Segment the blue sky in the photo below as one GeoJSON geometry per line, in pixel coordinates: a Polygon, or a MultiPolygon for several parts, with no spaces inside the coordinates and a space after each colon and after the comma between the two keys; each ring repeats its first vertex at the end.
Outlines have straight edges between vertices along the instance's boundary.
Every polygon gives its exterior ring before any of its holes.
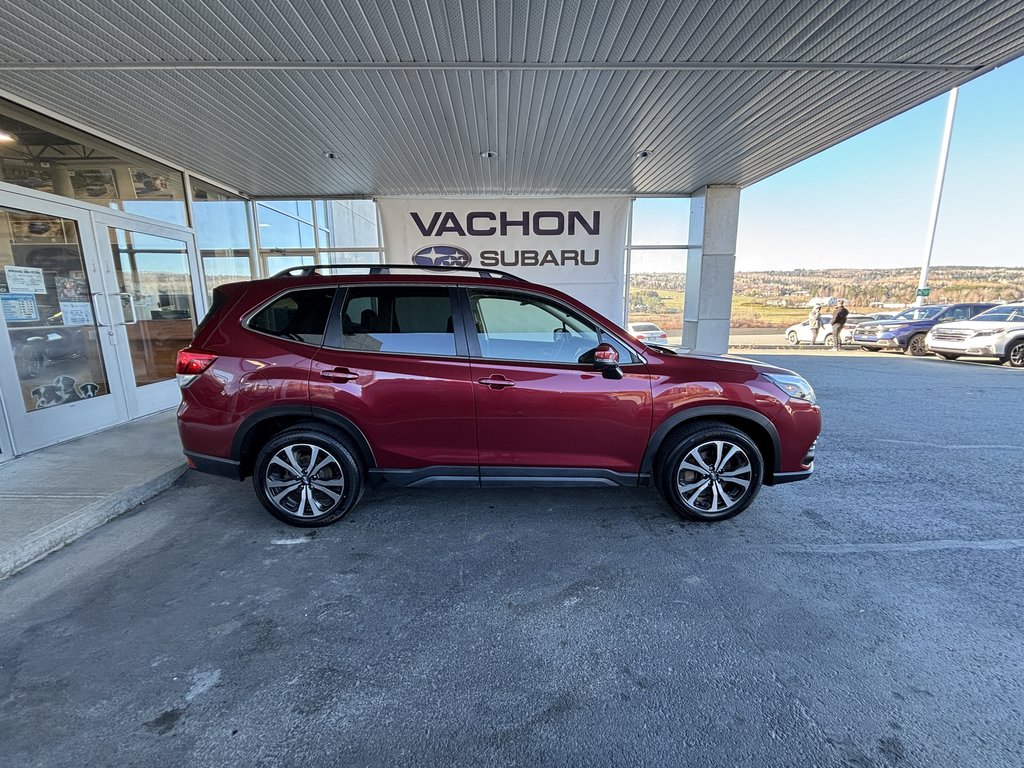
{"type": "MultiPolygon", "coordinates": [[[[748,271],[775,269],[865,267],[920,267],[925,254],[928,223],[948,98],[943,95],[864,132],[742,191],[737,251],[737,270],[748,271]]],[[[968,83],[960,89],[932,265],[1024,266],[1024,57],[968,83]]],[[[637,200],[634,209],[634,243],[639,232],[646,243],[680,243],[678,217],[668,201],[637,200]]],[[[632,271],[676,271],[686,262],[682,252],[634,252],[632,271]]]]}
{"type": "MultiPolygon", "coordinates": [[[[742,191],[737,251],[737,270],[854,267],[919,267],[925,255],[927,228],[947,102],[946,95],[919,106],[742,191]]],[[[932,261],[936,265],[1024,266],[1024,59],[1020,59],[961,86],[932,261]]]]}

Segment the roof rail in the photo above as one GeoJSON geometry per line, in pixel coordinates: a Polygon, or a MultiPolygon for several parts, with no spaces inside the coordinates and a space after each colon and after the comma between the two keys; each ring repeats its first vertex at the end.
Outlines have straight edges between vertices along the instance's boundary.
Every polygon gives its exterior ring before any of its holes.
{"type": "Polygon", "coordinates": [[[273,278],[293,276],[304,277],[316,276],[322,271],[347,270],[368,270],[370,275],[391,274],[391,269],[405,270],[409,269],[414,270],[441,272],[473,272],[484,278],[491,278],[495,277],[520,282],[527,282],[525,279],[504,271],[484,268],[419,265],[413,264],[345,264],[343,265],[306,265],[291,267],[272,275],[273,278]]]}

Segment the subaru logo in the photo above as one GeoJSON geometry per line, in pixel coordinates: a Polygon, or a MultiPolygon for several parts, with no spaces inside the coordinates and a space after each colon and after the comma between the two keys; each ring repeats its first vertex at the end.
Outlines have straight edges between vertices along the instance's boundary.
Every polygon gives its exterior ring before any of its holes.
{"type": "Polygon", "coordinates": [[[472,260],[471,253],[459,247],[446,245],[435,245],[418,249],[412,256],[413,263],[420,266],[432,266],[462,268],[468,266],[472,260]]]}

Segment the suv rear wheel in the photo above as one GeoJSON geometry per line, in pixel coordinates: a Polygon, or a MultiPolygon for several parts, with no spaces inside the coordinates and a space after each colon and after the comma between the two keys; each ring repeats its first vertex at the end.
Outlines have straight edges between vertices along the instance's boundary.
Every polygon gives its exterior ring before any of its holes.
{"type": "Polygon", "coordinates": [[[705,421],[685,427],[671,438],[662,451],[658,466],[657,485],[662,497],[683,517],[690,520],[710,522],[728,519],[742,512],[756,497],[763,481],[763,458],[755,443],[741,430],[720,422],[705,421]]]}
{"type": "Polygon", "coordinates": [[[334,523],[349,512],[362,495],[364,473],[362,463],[346,439],[330,428],[311,425],[288,430],[268,441],[258,454],[253,471],[253,482],[256,493],[264,507],[276,518],[288,524],[303,527],[318,527],[334,523]]]}

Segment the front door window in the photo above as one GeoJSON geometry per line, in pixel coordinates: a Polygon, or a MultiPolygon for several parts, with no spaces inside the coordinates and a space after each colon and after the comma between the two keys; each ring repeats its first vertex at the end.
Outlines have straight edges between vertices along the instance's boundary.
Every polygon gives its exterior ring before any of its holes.
{"type": "Polygon", "coordinates": [[[93,293],[102,291],[90,284],[83,257],[80,232],[74,220],[59,217],[0,208],[0,306],[18,377],[25,412],[44,409],[109,395],[110,391],[98,335],[98,324],[107,325],[108,318],[97,318],[93,293]]]}

